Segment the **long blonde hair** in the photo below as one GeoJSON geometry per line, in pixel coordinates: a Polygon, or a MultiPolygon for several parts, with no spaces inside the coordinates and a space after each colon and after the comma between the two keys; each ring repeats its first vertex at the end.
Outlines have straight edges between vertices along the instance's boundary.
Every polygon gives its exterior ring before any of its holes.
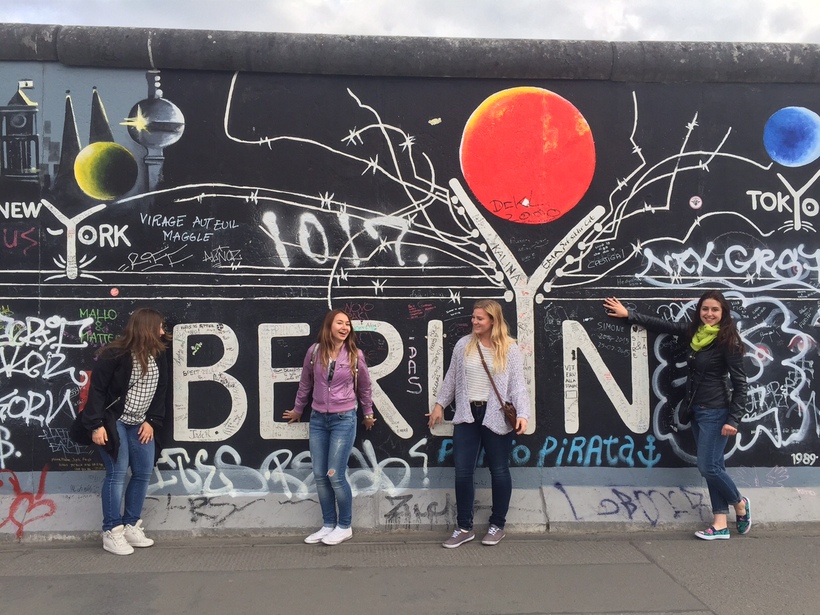
{"type": "MultiPolygon", "coordinates": [[[[488,314],[493,324],[491,332],[491,340],[493,351],[493,373],[503,373],[507,366],[507,354],[510,347],[516,340],[509,335],[509,330],[500,304],[494,300],[482,299],[474,303],[473,310],[480,309],[488,314]]],[[[471,343],[466,344],[465,357],[477,349],[480,342],[478,336],[473,333],[471,343]]]]}
{"type": "Polygon", "coordinates": [[[347,349],[350,359],[351,370],[355,380],[356,361],[358,350],[356,343],[356,334],[352,324],[352,320],[349,315],[344,310],[334,309],[327,313],[317,337],[317,342],[319,345],[319,355],[321,363],[325,368],[329,365],[331,352],[333,348],[332,334],[331,327],[337,316],[341,315],[347,319],[349,323],[349,333],[343,344],[347,349]]]}

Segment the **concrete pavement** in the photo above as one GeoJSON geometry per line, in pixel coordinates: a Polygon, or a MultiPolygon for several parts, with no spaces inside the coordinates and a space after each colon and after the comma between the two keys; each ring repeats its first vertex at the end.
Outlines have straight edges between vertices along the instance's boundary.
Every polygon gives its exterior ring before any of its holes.
{"type": "Polygon", "coordinates": [[[478,539],[452,551],[439,546],[445,536],[428,532],[377,534],[355,533],[353,540],[335,547],[302,544],[303,535],[243,538],[160,539],[155,546],[124,557],[105,553],[97,541],[0,543],[0,614],[90,613],[203,615],[228,613],[315,614],[532,614],[539,613],[723,615],[816,615],[820,609],[820,525],[808,525],[800,531],[753,529],[751,534],[711,543],[695,539],[689,531],[618,534],[510,535],[496,547],[482,547],[478,539]]]}

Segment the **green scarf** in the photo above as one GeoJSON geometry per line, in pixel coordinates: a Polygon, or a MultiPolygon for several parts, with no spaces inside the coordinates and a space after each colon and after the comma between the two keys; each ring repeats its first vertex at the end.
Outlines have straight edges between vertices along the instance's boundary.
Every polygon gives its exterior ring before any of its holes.
{"type": "Polygon", "coordinates": [[[690,343],[691,348],[697,352],[712,344],[717,337],[719,330],[719,325],[701,325],[693,337],[690,343]]]}

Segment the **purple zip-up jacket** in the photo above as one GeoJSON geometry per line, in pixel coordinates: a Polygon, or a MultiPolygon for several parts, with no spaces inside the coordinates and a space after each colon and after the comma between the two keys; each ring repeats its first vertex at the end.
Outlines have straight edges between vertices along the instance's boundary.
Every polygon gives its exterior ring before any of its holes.
{"type": "MultiPolygon", "coordinates": [[[[343,346],[337,359],[332,380],[329,384],[327,367],[322,365],[319,351],[311,367],[315,344],[309,348],[304,360],[298,391],[293,410],[301,416],[308,402],[311,389],[313,393],[312,410],[323,413],[337,413],[357,409],[357,396],[354,390],[350,358],[347,347],[343,346]]],[[[358,380],[357,384],[359,404],[365,416],[373,415],[371,381],[362,351],[358,349],[358,380]]]]}

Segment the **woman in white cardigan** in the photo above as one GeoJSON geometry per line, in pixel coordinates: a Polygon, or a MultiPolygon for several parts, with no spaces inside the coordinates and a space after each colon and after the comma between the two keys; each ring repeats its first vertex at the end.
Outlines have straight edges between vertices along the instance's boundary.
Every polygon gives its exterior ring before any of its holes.
{"type": "Polygon", "coordinates": [[[528,425],[530,402],[524,377],[523,358],[515,340],[511,337],[500,305],[494,300],[479,300],[474,306],[472,317],[472,332],[456,343],[448,370],[433,408],[427,416],[429,428],[443,421],[443,409],[455,400],[453,448],[457,513],[457,526],[453,533],[442,545],[446,548],[455,548],[475,538],[473,527],[473,510],[475,494],[474,474],[481,449],[485,450],[485,462],[491,473],[492,505],[489,530],[482,541],[483,545],[496,545],[505,535],[504,528],[512,491],[509,461],[514,434],[524,434],[528,425]],[[482,361],[482,357],[503,400],[512,402],[517,412],[514,429],[506,422],[500,401],[495,393],[482,361]]]}

